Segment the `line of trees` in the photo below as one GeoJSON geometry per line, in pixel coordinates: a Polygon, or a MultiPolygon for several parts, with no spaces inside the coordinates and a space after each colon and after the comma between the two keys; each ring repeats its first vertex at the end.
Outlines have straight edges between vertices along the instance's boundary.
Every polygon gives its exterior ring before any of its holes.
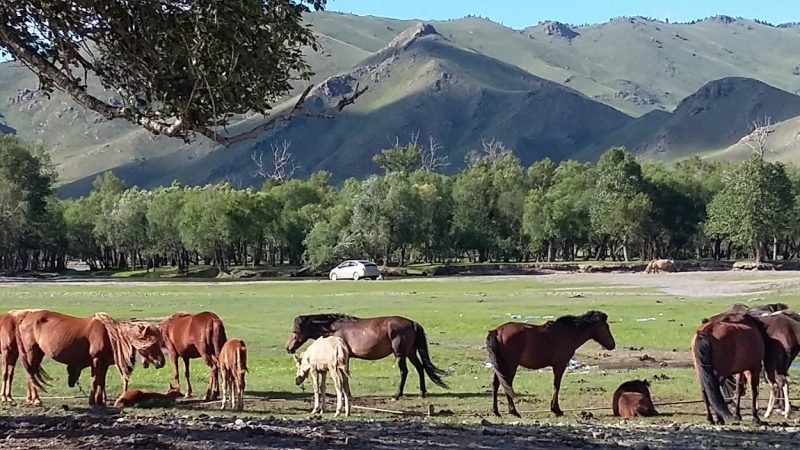
{"type": "Polygon", "coordinates": [[[438,173],[446,164],[433,140],[430,146],[396,145],[373,158],[384,172],[361,180],[349,179],[333,187],[330,174],[320,171],[303,180],[271,176],[260,189],[235,189],[228,182],[192,188],[175,184],[149,191],[127,186],[110,172],[98,177],[89,196],[61,201],[54,196],[55,171],[44,150],[7,136],[0,138],[0,268],[7,272],[64,268],[68,258],[83,260],[92,268],[146,268],[172,266],[184,272],[193,264],[208,263],[219,267],[287,264],[325,269],[345,258],[369,258],[388,265],[416,262],[443,263],[457,260],[514,262],[588,259],[717,258],[792,259],[800,247],[800,168],[766,160],[758,152],[742,163],[711,162],[694,157],[670,165],[640,161],[622,148],[611,148],[594,164],[569,160],[556,164],[547,158],[524,168],[512,151],[495,141],[467,154],[465,168],[455,176],[438,173]]]}

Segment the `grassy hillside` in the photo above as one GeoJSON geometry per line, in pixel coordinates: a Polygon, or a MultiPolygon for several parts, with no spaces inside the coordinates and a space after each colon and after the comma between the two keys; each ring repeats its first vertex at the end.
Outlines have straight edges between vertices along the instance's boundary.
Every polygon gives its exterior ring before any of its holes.
{"type": "MultiPolygon", "coordinates": [[[[798,115],[796,93],[800,92],[800,60],[794,54],[800,46],[800,27],[779,28],[721,16],[690,24],[669,24],[637,17],[617,19],[598,25],[575,27],[549,21],[517,31],[484,19],[472,18],[428,23],[430,29],[420,34],[417,22],[327,12],[307,16],[322,44],[321,52],[305,52],[316,73],[312,83],[328,82],[315,101],[328,101],[327,91],[346,89],[358,83],[371,85],[368,93],[336,120],[299,120],[284,130],[228,149],[217,149],[203,138],[188,146],[178,140],[154,137],[122,121],[106,122],[57,93],[50,101],[37,95],[35,77],[13,63],[0,64],[0,129],[46,145],[58,166],[65,196],[85,193],[94,175],[111,168],[130,183],[148,187],[177,180],[190,184],[228,179],[242,186],[255,183],[251,153],[269,150],[269,143],[289,139],[305,175],[317,169],[331,170],[338,180],[378,170],[370,158],[398,137],[402,140],[418,129],[423,138],[432,134],[442,143],[456,170],[467,150],[479,147],[482,139],[500,138],[526,162],[546,156],[556,160],[571,157],[593,159],[610,145],[624,144],[646,157],[668,159],[725,149],[747,133],[747,121],[768,114],[777,122],[798,115]],[[702,89],[731,85],[723,97],[705,95],[702,89]]],[[[231,130],[248,128],[262,118],[249,116],[231,130]]],[[[298,82],[293,96],[306,86],[298,82]]]]}

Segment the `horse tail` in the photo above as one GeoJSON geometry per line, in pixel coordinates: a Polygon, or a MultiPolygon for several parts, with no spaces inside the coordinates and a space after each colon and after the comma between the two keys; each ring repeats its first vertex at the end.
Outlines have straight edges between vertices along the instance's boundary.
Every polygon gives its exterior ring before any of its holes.
{"type": "Polygon", "coordinates": [[[486,339],[486,347],[490,361],[495,373],[499,380],[505,392],[513,398],[517,397],[513,388],[508,380],[508,376],[509,370],[506,362],[501,353],[497,330],[490,330],[486,339]]]}
{"type": "Polygon", "coordinates": [[[227,341],[227,338],[224,326],[221,321],[222,320],[217,319],[212,322],[212,330],[211,337],[214,353],[210,356],[214,364],[219,365],[219,357],[221,353],[222,348],[227,341]]]}
{"type": "Polygon", "coordinates": [[[424,329],[420,324],[413,322],[413,326],[415,333],[415,345],[425,372],[433,383],[445,389],[449,389],[447,384],[440,377],[446,375],[445,371],[436,367],[431,360],[429,354],[427,339],[424,329]]]}
{"type": "Polygon", "coordinates": [[[29,357],[22,338],[22,334],[20,330],[19,324],[24,316],[21,318],[16,318],[15,331],[15,336],[19,354],[23,368],[28,376],[28,378],[36,388],[46,393],[47,391],[44,387],[45,384],[49,385],[49,382],[52,378],[44,369],[40,363],[37,369],[34,371],[29,362],[29,357]]]}
{"type": "Polygon", "coordinates": [[[243,345],[238,347],[236,353],[236,366],[237,370],[241,373],[249,372],[247,365],[247,352],[246,348],[243,343],[243,345]]]}
{"type": "Polygon", "coordinates": [[[719,380],[714,373],[712,353],[712,347],[710,337],[706,331],[701,331],[696,334],[693,356],[695,358],[699,380],[702,388],[706,394],[709,403],[716,413],[722,417],[729,418],[731,414],[727,407],[725,400],[721,392],[721,388],[719,380]]]}

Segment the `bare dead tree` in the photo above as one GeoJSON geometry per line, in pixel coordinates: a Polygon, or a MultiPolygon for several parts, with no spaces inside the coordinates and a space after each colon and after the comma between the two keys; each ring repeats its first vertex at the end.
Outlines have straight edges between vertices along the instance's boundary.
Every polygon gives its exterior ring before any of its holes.
{"type": "Polygon", "coordinates": [[[253,174],[254,177],[261,177],[266,180],[285,181],[290,179],[294,176],[295,172],[302,167],[296,163],[294,155],[289,151],[291,147],[291,141],[284,140],[282,143],[275,142],[270,144],[272,157],[271,163],[264,163],[264,152],[252,152],[251,157],[257,168],[253,174]]]}
{"type": "Polygon", "coordinates": [[[503,142],[492,138],[491,141],[482,140],[482,145],[484,156],[489,158],[493,160],[498,158],[508,151],[503,142]]]}
{"type": "Polygon", "coordinates": [[[437,142],[435,138],[431,135],[427,147],[420,148],[421,153],[422,167],[425,170],[429,172],[433,172],[440,168],[446,167],[450,165],[447,155],[440,154],[439,152],[443,150],[443,146],[437,142]]]}
{"type": "Polygon", "coordinates": [[[756,120],[749,124],[750,134],[744,137],[741,142],[748,146],[759,158],[763,159],[764,155],[768,150],[767,145],[770,135],[774,132],[771,121],[771,117],[767,116],[760,120],[756,120]]]}

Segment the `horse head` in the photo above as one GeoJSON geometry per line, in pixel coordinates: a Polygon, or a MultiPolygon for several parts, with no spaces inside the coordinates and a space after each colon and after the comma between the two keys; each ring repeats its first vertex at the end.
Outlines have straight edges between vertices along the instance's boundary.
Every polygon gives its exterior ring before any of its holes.
{"type": "Polygon", "coordinates": [[[155,326],[147,322],[135,322],[136,331],[135,332],[138,343],[135,347],[141,358],[143,367],[147,369],[151,363],[157,369],[164,367],[166,363],[166,359],[163,352],[164,344],[161,331],[155,326]]]}
{"type": "Polygon", "coordinates": [[[309,375],[311,367],[307,360],[303,359],[303,354],[299,355],[295,354],[293,355],[296,369],[296,375],[295,382],[297,386],[301,385],[309,375]]]}
{"type": "Polygon", "coordinates": [[[595,341],[607,350],[615,350],[615,340],[611,332],[610,327],[607,321],[607,316],[605,313],[597,311],[593,311],[588,314],[593,316],[594,322],[591,333],[591,339],[595,341]]]}

